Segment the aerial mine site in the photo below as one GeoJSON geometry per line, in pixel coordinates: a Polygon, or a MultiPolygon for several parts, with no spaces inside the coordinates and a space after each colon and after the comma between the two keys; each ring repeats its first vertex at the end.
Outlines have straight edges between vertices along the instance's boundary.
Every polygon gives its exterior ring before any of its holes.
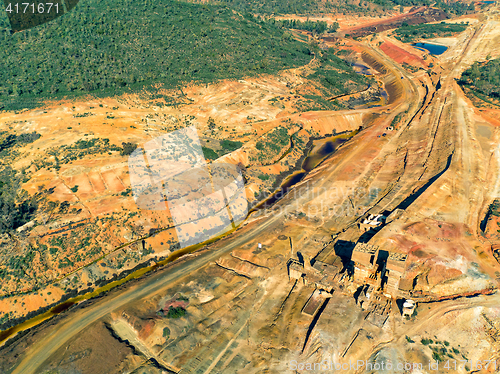
{"type": "Polygon", "coordinates": [[[196,1],[66,0],[55,3],[35,2],[20,13],[21,2],[6,2],[0,18],[0,333],[0,374],[319,373],[499,373],[500,365],[500,4],[495,1],[420,2],[415,0],[355,1],[196,1]]]}

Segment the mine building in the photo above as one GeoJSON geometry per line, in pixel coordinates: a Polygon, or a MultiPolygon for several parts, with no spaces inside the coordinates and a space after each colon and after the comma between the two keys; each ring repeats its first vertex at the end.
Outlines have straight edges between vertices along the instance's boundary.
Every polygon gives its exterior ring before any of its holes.
{"type": "Polygon", "coordinates": [[[354,277],[355,281],[362,283],[367,279],[368,279],[373,272],[375,263],[375,256],[378,251],[378,246],[374,246],[366,243],[358,243],[353,250],[351,259],[354,263],[354,277]]]}
{"type": "Polygon", "coordinates": [[[317,289],[326,291],[331,293],[338,283],[340,276],[340,272],[342,269],[342,267],[337,265],[332,264],[328,264],[320,261],[315,261],[310,272],[307,275],[308,279],[315,284],[317,289]]]}
{"type": "Polygon", "coordinates": [[[404,318],[406,317],[410,317],[413,315],[416,305],[416,304],[413,300],[409,299],[406,299],[403,305],[402,314],[403,319],[404,318]]]}
{"type": "Polygon", "coordinates": [[[299,260],[291,258],[289,260],[287,264],[288,272],[289,279],[299,280],[301,279],[306,283],[304,267],[304,264],[299,261],[299,260]]]}
{"type": "Polygon", "coordinates": [[[297,254],[300,259],[295,259],[293,258],[289,259],[287,264],[289,279],[303,280],[304,284],[314,284],[317,289],[331,293],[340,279],[341,277],[340,273],[342,269],[342,264],[340,258],[336,259],[332,264],[316,260],[312,266],[311,261],[309,257],[299,252],[297,254]]]}
{"type": "Polygon", "coordinates": [[[407,255],[403,253],[391,252],[387,258],[385,275],[386,279],[387,291],[394,294],[398,291],[399,287],[399,283],[402,276],[406,268],[406,263],[407,255]]]}
{"type": "Polygon", "coordinates": [[[359,284],[370,284],[387,290],[389,294],[395,295],[398,293],[400,280],[405,271],[407,255],[403,253],[385,251],[376,246],[365,243],[358,243],[353,250],[351,259],[354,264],[354,281],[359,284]]]}

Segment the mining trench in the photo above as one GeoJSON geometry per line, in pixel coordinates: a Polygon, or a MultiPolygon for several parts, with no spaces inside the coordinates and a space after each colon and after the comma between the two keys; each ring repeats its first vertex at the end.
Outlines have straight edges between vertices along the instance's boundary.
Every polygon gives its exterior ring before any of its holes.
{"type": "Polygon", "coordinates": [[[330,298],[326,298],[326,299],[321,306],[315,315],[311,323],[308,328],[306,335],[306,336],[302,349],[302,353],[303,353],[305,349],[311,334],[321,315],[323,311],[324,311],[330,300],[330,298]]]}

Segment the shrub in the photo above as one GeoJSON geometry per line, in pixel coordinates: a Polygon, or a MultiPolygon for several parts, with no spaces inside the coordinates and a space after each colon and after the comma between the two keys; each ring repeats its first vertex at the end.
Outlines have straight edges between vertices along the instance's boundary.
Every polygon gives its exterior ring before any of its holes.
{"type": "Polygon", "coordinates": [[[231,152],[241,147],[243,143],[238,141],[224,140],[222,140],[220,144],[224,151],[231,152]]]}
{"type": "Polygon", "coordinates": [[[120,152],[122,156],[127,156],[132,154],[137,148],[137,144],[135,143],[127,142],[123,142],[122,144],[122,148],[121,152],[120,152]]]}
{"type": "Polygon", "coordinates": [[[215,160],[219,157],[217,153],[213,150],[211,148],[205,147],[202,146],[202,150],[205,158],[211,160],[215,160]]]}
{"type": "Polygon", "coordinates": [[[186,314],[186,310],[184,308],[180,307],[174,307],[170,306],[166,316],[168,318],[175,318],[173,319],[179,318],[185,315],[186,314]]]}

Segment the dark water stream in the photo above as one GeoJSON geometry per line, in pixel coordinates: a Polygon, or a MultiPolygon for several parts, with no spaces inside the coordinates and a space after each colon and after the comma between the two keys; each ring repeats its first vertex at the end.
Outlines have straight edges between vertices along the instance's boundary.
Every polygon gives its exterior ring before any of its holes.
{"type": "Polygon", "coordinates": [[[318,147],[313,147],[308,155],[303,161],[301,166],[301,170],[295,172],[284,180],[274,193],[253,208],[251,212],[262,209],[268,208],[283,198],[293,186],[300,182],[307,174],[318,166],[327,158],[335,152],[339,146],[351,138],[360,131],[356,130],[346,134],[344,134],[333,136],[322,141],[322,144],[318,147]]]}

